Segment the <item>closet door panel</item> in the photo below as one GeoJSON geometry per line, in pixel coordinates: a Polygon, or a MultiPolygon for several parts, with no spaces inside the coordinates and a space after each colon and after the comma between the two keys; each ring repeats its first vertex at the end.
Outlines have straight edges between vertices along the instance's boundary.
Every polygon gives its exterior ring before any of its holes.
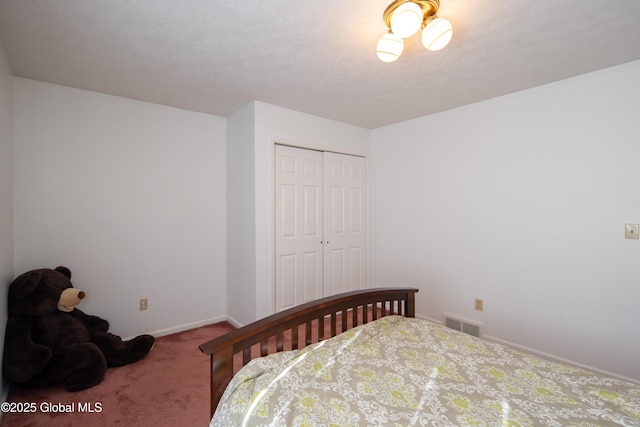
{"type": "Polygon", "coordinates": [[[275,219],[275,310],[279,311],[323,296],[322,207],[323,190],[322,185],[322,152],[283,146],[276,146],[275,171],[275,219]]]}
{"type": "Polygon", "coordinates": [[[323,159],[323,165],[324,175],[323,179],[325,195],[323,208],[325,221],[324,226],[325,253],[324,274],[324,296],[365,288],[366,284],[367,231],[365,210],[366,204],[366,182],[365,159],[361,157],[325,152],[323,159]]]}

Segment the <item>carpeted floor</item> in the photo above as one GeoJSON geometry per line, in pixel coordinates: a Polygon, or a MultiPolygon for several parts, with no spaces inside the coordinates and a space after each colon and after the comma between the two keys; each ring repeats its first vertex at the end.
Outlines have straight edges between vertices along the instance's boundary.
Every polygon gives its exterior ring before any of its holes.
{"type": "MultiPolygon", "coordinates": [[[[35,413],[4,412],[0,427],[27,427],[52,426],[56,427],[95,426],[134,426],[138,427],[153,426],[206,426],[209,422],[209,358],[200,352],[198,346],[204,342],[235,329],[230,323],[224,322],[158,338],[152,351],[145,359],[132,365],[109,369],[104,380],[97,386],[78,392],[71,393],[60,387],[33,389],[11,386],[8,403],[28,403],[27,408],[35,406],[35,413]]],[[[24,405],[15,404],[14,410],[24,405]]]]}

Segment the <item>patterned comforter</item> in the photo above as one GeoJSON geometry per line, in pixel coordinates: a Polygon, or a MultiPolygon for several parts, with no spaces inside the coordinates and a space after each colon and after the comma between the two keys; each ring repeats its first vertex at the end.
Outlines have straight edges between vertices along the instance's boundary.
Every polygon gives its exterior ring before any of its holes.
{"type": "Polygon", "coordinates": [[[573,367],[548,361],[519,352],[502,345],[481,340],[428,321],[395,316],[389,316],[351,330],[330,339],[300,350],[283,352],[253,360],[232,379],[211,422],[211,426],[489,426],[640,426],[640,386],[573,367]]]}

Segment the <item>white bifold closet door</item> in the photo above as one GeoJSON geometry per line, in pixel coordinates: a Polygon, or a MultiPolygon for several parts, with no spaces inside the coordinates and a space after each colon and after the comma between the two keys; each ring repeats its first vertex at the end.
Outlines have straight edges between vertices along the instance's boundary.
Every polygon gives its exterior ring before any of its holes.
{"type": "Polygon", "coordinates": [[[275,154],[275,309],[279,311],[325,296],[367,287],[367,249],[366,176],[365,161],[363,157],[276,145],[275,154]]]}

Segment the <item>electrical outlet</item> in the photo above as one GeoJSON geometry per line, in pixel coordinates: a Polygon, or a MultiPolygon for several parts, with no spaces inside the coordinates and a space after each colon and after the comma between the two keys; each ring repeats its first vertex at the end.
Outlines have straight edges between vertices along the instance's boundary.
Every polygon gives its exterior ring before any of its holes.
{"type": "Polygon", "coordinates": [[[625,224],[625,239],[638,239],[640,238],[639,233],[639,225],[637,224],[625,224]]]}
{"type": "Polygon", "coordinates": [[[481,299],[476,298],[475,301],[475,310],[482,311],[483,311],[483,300],[481,299]]]}
{"type": "Polygon", "coordinates": [[[146,298],[144,298],[139,300],[139,309],[140,311],[147,310],[148,308],[148,299],[146,298]]]}

